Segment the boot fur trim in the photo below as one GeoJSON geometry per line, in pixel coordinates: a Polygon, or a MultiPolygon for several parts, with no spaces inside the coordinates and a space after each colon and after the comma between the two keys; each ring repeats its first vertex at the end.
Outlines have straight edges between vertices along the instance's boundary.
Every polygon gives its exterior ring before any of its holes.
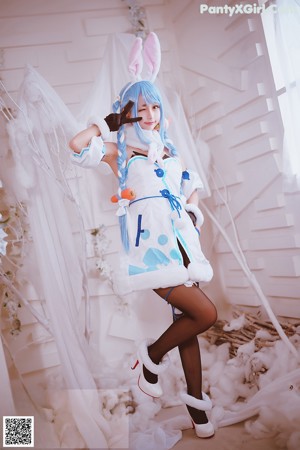
{"type": "Polygon", "coordinates": [[[169,358],[168,354],[165,355],[159,364],[155,364],[150,358],[148,352],[148,348],[154,341],[150,339],[147,339],[140,344],[138,352],[139,356],[139,358],[144,366],[151,372],[154,374],[158,375],[165,371],[169,365],[169,358]]]}
{"type": "Polygon", "coordinates": [[[202,392],[202,395],[203,399],[201,400],[194,397],[190,395],[185,392],[181,392],[180,395],[181,400],[187,405],[201,411],[208,411],[212,409],[212,403],[210,399],[206,393],[202,392]]]}

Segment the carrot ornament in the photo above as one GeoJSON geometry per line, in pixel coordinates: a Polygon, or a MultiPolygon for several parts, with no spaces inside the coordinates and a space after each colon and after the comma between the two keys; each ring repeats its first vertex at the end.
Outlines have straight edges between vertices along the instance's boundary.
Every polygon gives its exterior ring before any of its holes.
{"type": "MultiPolygon", "coordinates": [[[[129,188],[125,188],[121,193],[121,197],[122,199],[133,200],[135,199],[136,195],[133,189],[129,188]]],[[[111,198],[111,202],[114,203],[118,203],[119,199],[120,198],[116,195],[113,195],[111,198]]]]}

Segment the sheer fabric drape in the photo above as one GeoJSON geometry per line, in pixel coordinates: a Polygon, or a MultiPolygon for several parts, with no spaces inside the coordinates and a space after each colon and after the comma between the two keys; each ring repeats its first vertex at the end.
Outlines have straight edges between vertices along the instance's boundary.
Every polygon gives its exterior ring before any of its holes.
{"type": "Polygon", "coordinates": [[[46,313],[59,355],[64,382],[58,389],[66,392],[74,421],[84,441],[89,448],[101,447],[106,448],[109,435],[109,427],[106,420],[102,417],[97,390],[86,356],[86,343],[79,325],[79,308],[81,304],[86,278],[84,267],[84,253],[77,252],[72,230],[72,222],[69,213],[73,209],[73,218],[76,217],[77,208],[75,200],[66,180],[66,174],[69,164],[62,150],[69,135],[75,133],[78,126],[53,90],[33,69],[28,67],[18,100],[19,110],[17,118],[9,122],[8,129],[11,146],[15,158],[17,178],[13,181],[19,187],[15,189],[19,200],[26,203],[38,271],[31,274],[31,283],[42,288],[40,294],[45,302],[46,313]],[[65,207],[69,202],[69,210],[65,207]]]}

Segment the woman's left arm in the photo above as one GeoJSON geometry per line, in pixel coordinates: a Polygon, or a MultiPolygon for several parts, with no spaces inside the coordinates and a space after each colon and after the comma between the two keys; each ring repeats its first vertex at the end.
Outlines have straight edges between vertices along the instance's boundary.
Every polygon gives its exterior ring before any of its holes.
{"type": "Polygon", "coordinates": [[[194,205],[198,206],[199,198],[198,191],[195,189],[187,200],[187,203],[190,204],[196,204],[194,205]]]}
{"type": "Polygon", "coordinates": [[[184,170],[182,173],[182,192],[185,198],[185,209],[188,213],[194,225],[199,232],[204,220],[203,214],[202,213],[198,206],[199,200],[198,189],[203,188],[203,184],[198,174],[194,171],[184,170]]]}

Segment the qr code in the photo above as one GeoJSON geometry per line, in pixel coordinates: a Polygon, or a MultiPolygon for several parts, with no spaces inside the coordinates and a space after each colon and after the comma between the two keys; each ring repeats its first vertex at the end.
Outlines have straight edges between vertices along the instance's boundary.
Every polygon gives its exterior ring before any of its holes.
{"type": "Polygon", "coordinates": [[[3,447],[34,447],[34,416],[3,416],[3,447]]]}

